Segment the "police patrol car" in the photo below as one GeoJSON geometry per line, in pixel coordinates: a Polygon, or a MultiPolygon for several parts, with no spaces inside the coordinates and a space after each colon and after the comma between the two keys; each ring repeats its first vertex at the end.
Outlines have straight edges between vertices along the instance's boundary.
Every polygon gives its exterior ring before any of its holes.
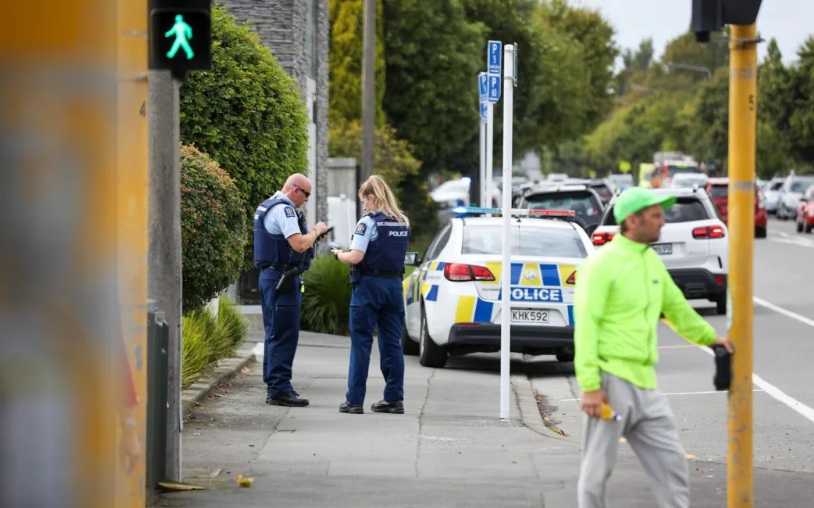
{"type": "MultiPolygon", "coordinates": [[[[500,350],[501,308],[502,236],[502,217],[489,216],[502,213],[499,208],[455,208],[453,217],[436,235],[422,258],[414,263],[418,268],[404,281],[405,325],[402,344],[406,354],[419,354],[421,364],[430,367],[444,367],[449,354],[458,355],[476,352],[495,352],[500,350]]],[[[512,257],[511,282],[511,351],[534,355],[553,354],[560,361],[573,361],[573,299],[576,268],[594,248],[584,230],[571,221],[574,214],[569,210],[515,210],[511,220],[512,257]]]]}

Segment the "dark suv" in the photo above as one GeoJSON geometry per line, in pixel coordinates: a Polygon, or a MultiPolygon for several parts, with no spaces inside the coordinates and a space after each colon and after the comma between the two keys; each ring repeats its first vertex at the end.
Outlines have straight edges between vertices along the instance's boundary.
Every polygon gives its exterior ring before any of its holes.
{"type": "Polygon", "coordinates": [[[593,190],[585,185],[560,185],[536,187],[527,191],[520,200],[517,208],[526,209],[571,210],[575,212],[578,224],[583,227],[589,235],[600,223],[604,209],[603,202],[599,195],[593,190]]]}

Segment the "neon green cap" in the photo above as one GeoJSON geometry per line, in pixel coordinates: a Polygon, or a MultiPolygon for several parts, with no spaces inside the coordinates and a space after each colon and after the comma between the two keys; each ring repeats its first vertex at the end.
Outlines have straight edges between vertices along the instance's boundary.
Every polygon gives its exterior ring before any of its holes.
{"type": "Polygon", "coordinates": [[[614,218],[619,225],[630,215],[638,212],[648,207],[659,204],[666,208],[673,206],[676,201],[676,197],[668,194],[658,194],[649,189],[641,187],[631,187],[622,192],[615,201],[614,208],[614,218]]]}

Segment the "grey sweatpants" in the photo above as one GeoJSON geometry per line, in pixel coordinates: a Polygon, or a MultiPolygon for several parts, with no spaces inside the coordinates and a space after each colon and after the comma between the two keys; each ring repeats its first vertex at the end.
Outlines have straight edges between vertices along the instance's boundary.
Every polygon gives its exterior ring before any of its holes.
{"type": "Polygon", "coordinates": [[[581,468],[578,486],[578,504],[580,508],[603,508],[607,506],[606,483],[615,465],[620,437],[624,436],[634,451],[650,479],[659,508],[687,508],[689,504],[689,489],[686,456],[680,442],[673,414],[665,397],[659,390],[645,390],[612,375],[602,372],[602,385],[614,410],[624,417],[622,421],[601,420],[584,415],[581,468]]]}

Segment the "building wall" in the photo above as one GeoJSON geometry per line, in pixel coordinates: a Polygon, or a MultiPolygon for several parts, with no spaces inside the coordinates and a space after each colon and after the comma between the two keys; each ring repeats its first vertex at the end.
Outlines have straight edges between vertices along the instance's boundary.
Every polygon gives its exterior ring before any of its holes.
{"type": "Polygon", "coordinates": [[[328,146],[328,64],[329,30],[328,0],[221,0],[228,10],[242,22],[249,21],[251,27],[259,36],[263,44],[271,49],[272,53],[287,73],[299,82],[304,101],[308,98],[309,78],[315,83],[313,102],[307,105],[313,116],[310,121],[314,123],[314,156],[312,180],[314,184],[314,196],[309,202],[309,222],[327,219],[327,189],[328,185],[327,170],[328,146]],[[312,67],[307,51],[309,15],[314,17],[315,40],[313,45],[316,62],[312,67]]]}

